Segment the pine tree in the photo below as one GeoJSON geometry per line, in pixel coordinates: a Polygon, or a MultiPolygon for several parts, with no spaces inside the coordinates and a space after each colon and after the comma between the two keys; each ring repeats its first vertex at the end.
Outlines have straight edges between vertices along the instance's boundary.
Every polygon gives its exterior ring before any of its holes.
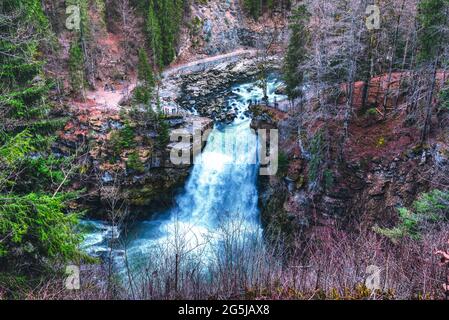
{"type": "Polygon", "coordinates": [[[139,52],[138,63],[138,80],[140,80],[145,86],[150,87],[154,87],[155,83],[153,72],[153,71],[148,61],[147,56],[144,50],[140,48],[139,52]]]}
{"type": "Polygon", "coordinates": [[[150,0],[149,3],[147,18],[146,23],[146,31],[149,45],[153,55],[153,60],[154,64],[160,68],[162,68],[164,64],[163,59],[163,50],[161,40],[161,28],[157,17],[155,12],[155,8],[154,4],[152,0],[150,0]]]}
{"type": "Polygon", "coordinates": [[[309,37],[307,27],[308,20],[310,16],[305,6],[301,5],[293,12],[290,25],[291,32],[291,36],[284,62],[284,80],[286,85],[286,89],[289,99],[293,101],[297,98],[302,96],[302,87],[304,80],[304,74],[300,67],[307,57],[306,51],[306,47],[309,37]]]}
{"type": "Polygon", "coordinates": [[[420,26],[418,37],[420,48],[419,60],[422,62],[431,61],[438,55],[440,54],[444,45],[447,45],[449,39],[447,29],[448,26],[449,0],[421,0],[418,6],[418,19],[420,26]]]}
{"type": "Polygon", "coordinates": [[[83,54],[81,47],[78,41],[74,41],[71,45],[69,52],[69,64],[70,80],[72,91],[76,96],[84,98],[84,94],[85,80],[83,62],[84,61],[83,54]]]}
{"type": "Polygon", "coordinates": [[[135,90],[135,97],[138,103],[142,103],[147,104],[149,103],[152,97],[152,93],[155,85],[155,82],[152,68],[148,61],[147,56],[144,50],[140,48],[139,52],[138,63],[137,73],[138,71],[138,78],[139,82],[138,86],[135,90]]]}
{"type": "Polygon", "coordinates": [[[428,70],[427,74],[430,81],[426,95],[426,102],[424,120],[424,124],[421,135],[421,143],[424,143],[430,131],[433,106],[433,98],[436,88],[437,76],[437,72],[441,62],[441,57],[445,47],[447,45],[449,38],[448,28],[449,24],[448,18],[449,8],[449,0],[421,0],[418,6],[418,14],[417,18],[420,24],[420,28],[418,34],[418,41],[420,46],[419,61],[423,66],[432,66],[428,70]]]}
{"type": "Polygon", "coordinates": [[[92,34],[90,18],[88,12],[89,4],[89,0],[67,0],[67,5],[75,5],[79,7],[80,11],[80,24],[78,32],[75,33],[79,47],[81,48],[82,55],[82,59],[81,64],[84,69],[84,82],[92,87],[96,86],[95,85],[95,80],[96,66],[94,54],[95,50],[94,45],[92,34]]]}
{"type": "Polygon", "coordinates": [[[160,68],[170,64],[176,56],[176,45],[184,12],[186,1],[184,0],[160,0],[156,1],[150,0],[148,3],[146,21],[146,32],[149,46],[153,54],[153,63],[160,68]]]}
{"type": "Polygon", "coordinates": [[[27,276],[32,269],[34,275],[41,271],[48,271],[70,260],[75,261],[79,253],[78,248],[81,238],[74,230],[77,223],[76,215],[69,214],[66,204],[69,195],[60,191],[64,178],[61,168],[66,162],[53,157],[50,149],[55,138],[55,130],[67,121],[53,118],[50,112],[52,108],[47,95],[52,81],[46,78],[43,68],[42,50],[53,36],[40,0],[3,0],[1,5],[0,50],[0,110],[2,118],[0,122],[0,275],[5,276],[12,275],[27,276]]]}
{"type": "Polygon", "coordinates": [[[256,19],[260,16],[261,10],[262,5],[261,0],[245,0],[244,2],[244,6],[245,8],[254,19],[256,19]]]}
{"type": "Polygon", "coordinates": [[[168,65],[173,59],[175,55],[174,45],[175,33],[174,27],[175,23],[173,13],[174,13],[173,2],[172,0],[163,0],[160,2],[161,8],[160,17],[161,33],[163,56],[163,61],[164,65],[168,65]]]}
{"type": "Polygon", "coordinates": [[[256,20],[265,12],[269,11],[273,11],[278,8],[284,10],[290,8],[291,4],[291,0],[244,0],[243,5],[245,9],[250,16],[256,20]]]}

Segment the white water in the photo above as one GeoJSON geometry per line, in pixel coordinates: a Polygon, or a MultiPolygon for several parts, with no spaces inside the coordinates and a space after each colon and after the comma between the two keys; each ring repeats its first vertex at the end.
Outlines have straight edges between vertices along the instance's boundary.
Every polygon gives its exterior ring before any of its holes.
{"type": "MultiPolygon", "coordinates": [[[[243,114],[249,107],[249,100],[260,101],[263,96],[263,91],[252,82],[233,87],[234,98],[228,99],[228,103],[239,115],[233,123],[226,125],[216,125],[209,136],[208,141],[199,161],[194,166],[182,193],[177,197],[175,207],[148,221],[141,221],[122,238],[128,259],[133,265],[147,264],[161,258],[161,252],[182,251],[195,255],[196,259],[209,260],[230,235],[235,236],[242,240],[260,237],[262,231],[259,221],[257,182],[259,167],[257,160],[258,141],[256,136],[250,129],[250,119],[243,114]]],[[[99,254],[109,250],[105,238],[111,235],[111,229],[96,222],[90,222],[98,230],[88,234],[85,243],[86,250],[92,254],[99,254]]],[[[269,82],[269,102],[286,99],[274,93],[280,83],[274,76],[269,82]]],[[[122,260],[123,255],[117,255],[117,261],[122,260]]]]}

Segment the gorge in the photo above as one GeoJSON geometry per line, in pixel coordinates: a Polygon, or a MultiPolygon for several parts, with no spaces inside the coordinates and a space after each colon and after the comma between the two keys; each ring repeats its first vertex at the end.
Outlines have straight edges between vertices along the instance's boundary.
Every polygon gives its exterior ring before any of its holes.
{"type": "Polygon", "coordinates": [[[390,0],[386,1],[336,0],[2,0],[0,12],[0,299],[165,299],[249,300],[292,299],[304,300],[448,299],[449,179],[449,20],[449,0],[390,0]]]}

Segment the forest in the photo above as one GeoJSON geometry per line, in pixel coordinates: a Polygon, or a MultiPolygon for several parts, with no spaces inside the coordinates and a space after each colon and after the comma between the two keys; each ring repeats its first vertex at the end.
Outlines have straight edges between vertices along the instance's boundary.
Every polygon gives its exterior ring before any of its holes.
{"type": "Polygon", "coordinates": [[[42,0],[1,0],[0,15],[0,300],[183,300],[448,300],[449,292],[449,0],[42,0]],[[275,163],[276,172],[263,176],[260,152],[275,163]]]}

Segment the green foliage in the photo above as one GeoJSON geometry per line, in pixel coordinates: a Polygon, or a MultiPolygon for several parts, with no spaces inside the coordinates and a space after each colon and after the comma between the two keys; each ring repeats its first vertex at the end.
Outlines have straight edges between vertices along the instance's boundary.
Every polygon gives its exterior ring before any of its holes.
{"type": "Polygon", "coordinates": [[[278,157],[278,170],[277,175],[280,177],[286,176],[289,166],[289,161],[288,157],[284,152],[280,151],[279,150],[278,157]]]}
{"type": "Polygon", "coordinates": [[[184,12],[185,0],[162,0],[154,1],[150,0],[148,4],[148,8],[146,20],[146,31],[148,42],[153,54],[153,61],[160,68],[171,63],[176,55],[175,48],[184,12]]]}
{"type": "Polygon", "coordinates": [[[27,154],[33,150],[31,143],[32,136],[26,130],[12,137],[5,137],[1,140],[5,140],[3,145],[0,148],[0,192],[4,188],[12,188],[15,186],[16,182],[15,176],[17,171],[21,167],[21,163],[25,160],[27,154]]]}
{"type": "Polygon", "coordinates": [[[69,52],[69,64],[70,80],[72,91],[75,95],[80,96],[84,95],[85,80],[85,76],[84,69],[83,65],[84,61],[83,53],[79,41],[74,41],[76,42],[72,42],[69,52]]]}
{"type": "Polygon", "coordinates": [[[127,121],[122,129],[116,130],[112,132],[110,139],[111,148],[115,156],[119,156],[123,150],[133,148],[136,144],[134,139],[135,135],[134,129],[128,121],[127,121]]]}
{"type": "Polygon", "coordinates": [[[133,95],[134,93],[134,99],[137,104],[149,104],[151,99],[151,93],[149,89],[144,86],[137,86],[134,90],[133,95]]]}
{"type": "Polygon", "coordinates": [[[164,66],[163,59],[162,45],[161,34],[161,28],[157,16],[155,12],[155,7],[153,1],[150,0],[149,3],[147,18],[146,23],[146,30],[148,42],[153,54],[153,62],[160,68],[164,66]]]}
{"type": "Polygon", "coordinates": [[[26,154],[33,150],[31,143],[31,136],[27,130],[25,130],[10,138],[7,138],[4,144],[0,148],[0,155],[1,165],[11,168],[24,159],[26,154]]]}
{"type": "Polygon", "coordinates": [[[94,0],[94,2],[96,10],[100,17],[101,24],[105,27],[106,27],[106,5],[105,1],[107,0],[94,0]]]}
{"type": "Polygon", "coordinates": [[[192,18],[190,25],[189,23],[189,28],[192,35],[198,35],[200,32],[204,24],[204,20],[197,16],[193,17],[195,18],[192,18]]]}
{"type": "Polygon", "coordinates": [[[418,36],[420,46],[419,59],[422,62],[432,61],[436,56],[440,54],[443,48],[449,40],[449,35],[447,31],[448,26],[449,26],[447,13],[449,8],[449,0],[421,0],[418,5],[418,14],[417,18],[420,25],[418,36]]]}
{"type": "MultiPolygon", "coordinates": [[[[45,94],[48,89],[41,72],[43,62],[38,60],[39,54],[38,47],[47,43],[46,39],[50,39],[49,25],[39,0],[32,0],[10,1],[2,1],[2,16],[0,20],[0,84],[0,105],[3,115],[9,118],[28,119],[44,114],[48,109],[45,102],[45,94]],[[27,30],[34,30],[31,34],[27,30]],[[38,76],[42,81],[37,81],[38,76]]],[[[0,130],[4,125],[8,126],[8,121],[3,121],[0,125],[0,130]]],[[[7,129],[15,129],[11,127],[7,129]]]]}
{"type": "Polygon", "coordinates": [[[158,146],[161,148],[165,147],[169,142],[170,138],[169,126],[167,122],[165,120],[165,116],[161,113],[159,112],[158,114],[156,126],[158,132],[157,141],[158,146]]]}
{"type": "Polygon", "coordinates": [[[308,181],[312,182],[316,181],[319,177],[320,168],[323,158],[323,135],[320,130],[313,138],[310,143],[310,151],[311,157],[308,166],[308,181]]]}
{"type": "MultiPolygon", "coordinates": [[[[80,43],[82,43],[85,45],[92,40],[90,21],[89,14],[89,4],[90,6],[89,0],[66,0],[66,5],[75,5],[79,7],[80,11],[80,27],[77,33],[77,37],[80,43]]],[[[97,10],[102,10],[102,5],[101,0],[95,0],[96,2],[97,10]]]]}
{"type": "Polygon", "coordinates": [[[146,54],[144,50],[140,48],[139,52],[138,67],[138,80],[139,80],[145,85],[149,87],[154,87],[155,83],[154,77],[153,75],[153,71],[149,63],[148,62],[146,54]]]}
{"type": "Polygon", "coordinates": [[[377,148],[382,148],[386,145],[386,141],[385,137],[381,137],[377,140],[376,145],[377,148]]]}
{"type": "Polygon", "coordinates": [[[19,273],[21,268],[31,263],[35,266],[74,260],[81,258],[78,248],[82,237],[73,231],[78,222],[78,215],[63,213],[64,204],[67,200],[66,196],[53,197],[43,194],[31,193],[23,196],[13,195],[3,195],[0,199],[0,241],[0,268],[14,267],[14,272],[19,273]]]}
{"type": "Polygon", "coordinates": [[[124,127],[122,128],[120,132],[121,142],[122,147],[126,149],[131,148],[135,146],[134,135],[135,137],[134,130],[129,123],[130,122],[126,122],[124,127]]]}
{"type": "Polygon", "coordinates": [[[334,183],[334,179],[333,172],[331,170],[327,169],[324,172],[323,177],[324,175],[324,183],[325,187],[327,190],[331,189],[334,183]]]}
{"type": "Polygon", "coordinates": [[[262,6],[261,1],[257,0],[244,0],[244,7],[253,18],[256,19],[260,16],[262,10],[262,6]]]}
{"type": "Polygon", "coordinates": [[[154,146],[155,146],[161,149],[166,147],[170,140],[170,126],[166,119],[165,114],[161,111],[160,102],[161,101],[157,100],[157,106],[155,111],[152,106],[148,106],[144,109],[140,108],[135,108],[131,110],[128,114],[130,118],[136,125],[136,131],[140,131],[143,127],[147,133],[149,131],[154,131],[157,135],[154,142],[154,146]]]}
{"type": "Polygon", "coordinates": [[[155,83],[153,72],[152,68],[148,62],[145,51],[143,49],[139,49],[138,72],[138,77],[139,83],[138,87],[134,90],[134,97],[137,103],[141,103],[146,104],[150,103],[155,83]]]}
{"type": "Polygon", "coordinates": [[[429,193],[422,194],[419,199],[415,201],[411,209],[401,208],[398,210],[399,214],[399,222],[394,228],[382,228],[378,226],[373,227],[374,231],[389,238],[394,242],[396,242],[405,237],[409,237],[416,240],[420,239],[422,233],[438,221],[447,220],[449,217],[449,192],[447,191],[434,190],[429,193]]]}
{"type": "Polygon", "coordinates": [[[304,81],[304,75],[300,68],[301,63],[304,63],[307,57],[306,52],[306,47],[309,40],[309,34],[307,26],[310,16],[305,5],[301,5],[293,11],[290,23],[291,36],[286,54],[284,60],[284,82],[285,80],[287,94],[290,100],[293,100],[302,96],[302,88],[304,81]]]}
{"type": "Polygon", "coordinates": [[[74,230],[77,223],[77,215],[69,213],[64,209],[70,196],[58,188],[64,178],[61,169],[70,158],[63,160],[50,156],[52,143],[55,138],[55,129],[61,125],[64,119],[51,117],[52,106],[47,96],[51,86],[42,69],[44,62],[41,49],[51,50],[47,45],[53,37],[41,0],[3,0],[0,21],[0,106],[2,112],[2,121],[0,121],[0,274],[4,275],[11,274],[13,279],[51,268],[55,263],[78,259],[81,255],[78,248],[81,238],[74,230]]]}
{"type": "MultiPolygon", "coordinates": [[[[80,18],[80,22],[79,29],[70,30],[73,35],[73,38],[69,54],[69,68],[71,79],[72,92],[76,95],[80,96],[84,94],[83,90],[87,83],[91,84],[94,71],[92,66],[94,57],[92,55],[94,48],[91,23],[89,13],[89,7],[91,4],[89,0],[67,0],[65,5],[75,5],[79,8],[80,18]]],[[[103,19],[101,15],[99,19],[103,19]]],[[[101,5],[99,2],[96,3],[101,5]]]]}
{"type": "Polygon", "coordinates": [[[445,84],[447,85],[440,91],[440,97],[439,95],[440,101],[440,109],[443,110],[449,111],[449,84],[445,84]]]}
{"type": "Polygon", "coordinates": [[[46,188],[56,187],[63,182],[65,176],[61,169],[62,168],[70,165],[73,160],[71,157],[65,158],[56,158],[53,154],[46,157],[38,154],[33,157],[26,157],[23,163],[23,169],[18,176],[25,176],[29,178],[21,182],[19,190],[22,192],[34,190],[36,185],[46,186],[46,188]]]}
{"type": "Polygon", "coordinates": [[[377,115],[378,114],[376,108],[369,108],[366,112],[366,113],[368,116],[372,116],[372,117],[377,115]]]}
{"type": "Polygon", "coordinates": [[[243,3],[245,9],[250,16],[257,20],[262,13],[268,10],[271,11],[278,8],[284,10],[291,7],[291,0],[244,0],[243,3]]]}
{"type": "Polygon", "coordinates": [[[449,212],[449,192],[447,191],[433,190],[432,192],[423,194],[419,199],[419,200],[414,203],[414,207],[415,211],[418,215],[425,216],[431,221],[437,221],[443,218],[447,219],[449,212]]]}
{"type": "Polygon", "coordinates": [[[134,152],[130,154],[126,163],[127,168],[135,171],[139,173],[145,172],[144,171],[145,169],[143,164],[140,160],[139,156],[137,152],[134,152]]]}

